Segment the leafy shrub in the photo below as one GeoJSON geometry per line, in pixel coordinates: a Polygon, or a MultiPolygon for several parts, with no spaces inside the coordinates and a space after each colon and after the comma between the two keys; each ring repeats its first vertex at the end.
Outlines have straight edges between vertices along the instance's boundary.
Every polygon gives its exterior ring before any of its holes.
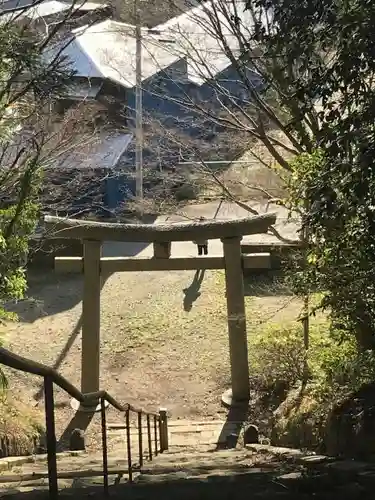
{"type": "MultiPolygon", "coordinates": [[[[337,397],[358,389],[362,385],[375,380],[375,355],[371,350],[365,351],[359,350],[355,339],[349,335],[344,335],[341,331],[333,330],[329,321],[320,316],[310,321],[310,344],[307,357],[309,369],[310,383],[314,385],[317,397],[325,398],[329,393],[335,392],[337,397]]],[[[281,387],[288,390],[303,380],[305,354],[302,325],[296,322],[289,322],[282,324],[272,324],[254,334],[250,341],[249,352],[251,374],[261,387],[267,390],[276,391],[281,387]]]]}
{"type": "MultiPolygon", "coordinates": [[[[266,329],[262,329],[251,338],[249,349],[251,372],[261,387],[272,390],[281,386],[289,389],[302,379],[304,371],[305,352],[302,325],[294,321],[282,324],[269,324],[266,329]]],[[[310,323],[310,335],[309,364],[312,377],[316,377],[319,367],[316,362],[316,352],[327,348],[331,341],[328,332],[328,324],[324,321],[317,320],[310,323]]]]}
{"type": "Polygon", "coordinates": [[[364,385],[375,381],[375,353],[371,350],[363,351],[358,349],[357,344],[353,338],[347,338],[344,340],[338,341],[332,338],[328,347],[320,351],[318,349],[314,354],[314,361],[319,368],[320,372],[315,382],[315,392],[317,397],[323,400],[332,397],[337,401],[352,392],[357,390],[364,385]]]}
{"type": "Polygon", "coordinates": [[[3,305],[7,300],[18,300],[23,298],[27,286],[24,266],[27,258],[29,238],[35,229],[38,210],[38,206],[32,203],[24,203],[21,209],[21,214],[18,214],[19,207],[15,205],[9,208],[4,209],[0,209],[0,315],[0,319],[16,319],[16,316],[4,310],[3,305]]]}
{"type": "Polygon", "coordinates": [[[9,394],[3,393],[0,396],[0,457],[5,456],[28,455],[35,452],[44,438],[43,419],[43,415],[36,409],[24,404],[17,398],[11,398],[9,394]]]}
{"type": "Polygon", "coordinates": [[[303,373],[303,362],[304,356],[303,339],[297,325],[284,325],[272,324],[260,333],[252,338],[249,351],[250,359],[250,368],[252,375],[263,388],[271,389],[281,386],[288,388],[294,385],[301,377],[303,373]]]}
{"type": "MultiPolygon", "coordinates": [[[[346,401],[356,400],[356,394],[365,387],[373,387],[375,379],[375,356],[372,350],[362,351],[352,335],[333,328],[328,320],[321,316],[310,320],[310,346],[308,351],[309,379],[307,386],[302,385],[305,352],[304,347],[302,326],[297,323],[273,324],[257,332],[251,339],[249,349],[251,372],[260,389],[266,390],[268,395],[276,396],[277,410],[273,413],[272,442],[277,445],[307,448],[316,450],[337,449],[332,447],[332,413],[346,401]],[[280,402],[280,388],[283,396],[280,402]]],[[[335,424],[339,431],[334,434],[342,434],[341,427],[335,424]]],[[[355,435],[355,429],[350,430],[355,435]]]]}

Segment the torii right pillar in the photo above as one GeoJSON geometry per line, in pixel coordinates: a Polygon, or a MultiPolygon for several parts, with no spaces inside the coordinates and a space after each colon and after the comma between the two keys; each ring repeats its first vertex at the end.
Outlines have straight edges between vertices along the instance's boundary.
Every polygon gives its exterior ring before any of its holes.
{"type": "Polygon", "coordinates": [[[224,254],[228,327],[230,356],[231,378],[231,382],[232,388],[224,393],[222,397],[222,401],[225,406],[230,407],[248,403],[250,395],[249,370],[245,306],[244,293],[244,287],[241,248],[241,237],[232,237],[222,239],[224,254]]]}

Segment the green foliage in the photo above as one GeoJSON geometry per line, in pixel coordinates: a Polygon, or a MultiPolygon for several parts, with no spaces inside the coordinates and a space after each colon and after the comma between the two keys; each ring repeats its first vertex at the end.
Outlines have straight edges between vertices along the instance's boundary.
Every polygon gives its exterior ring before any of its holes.
{"type": "MultiPolygon", "coordinates": [[[[268,64],[267,90],[274,95],[281,110],[289,119],[287,127],[299,156],[290,162],[289,209],[301,215],[303,233],[307,247],[302,253],[304,258],[295,260],[289,281],[300,296],[317,289],[321,294],[317,308],[325,311],[329,319],[325,329],[317,338],[313,318],[309,351],[310,383],[305,395],[307,403],[305,409],[301,410],[299,397],[294,401],[295,429],[301,426],[307,415],[313,415],[312,431],[319,419],[323,420],[332,404],[375,379],[375,119],[375,88],[373,84],[375,73],[374,47],[375,3],[367,0],[257,0],[249,3],[249,9],[268,10],[268,26],[259,22],[254,38],[264,49],[263,55],[268,64]]],[[[257,358],[259,377],[264,369],[273,381],[288,377],[290,387],[300,378],[302,362],[302,333],[288,327],[286,332],[278,327],[275,331],[284,341],[269,333],[263,340],[258,358],[264,355],[266,360],[257,358]],[[287,357],[288,348],[293,353],[300,353],[301,358],[296,367],[287,357]],[[272,363],[272,350],[277,354],[272,363]],[[284,342],[287,347],[278,348],[284,342]]],[[[290,422],[290,408],[285,408],[286,421],[290,422]]]]}
{"type": "Polygon", "coordinates": [[[35,230],[39,214],[39,192],[42,185],[41,159],[45,153],[44,146],[48,138],[47,131],[43,129],[43,110],[46,105],[50,106],[58,93],[64,86],[71,76],[60,57],[48,63],[42,52],[52,43],[52,38],[39,39],[36,33],[24,26],[19,26],[11,22],[3,22],[1,26],[0,39],[0,196],[0,318],[15,319],[6,313],[3,306],[6,301],[23,299],[26,286],[25,265],[27,261],[29,239],[35,230]]]}
{"type": "Polygon", "coordinates": [[[0,117],[1,121],[0,132],[0,139],[10,139],[8,131],[21,123],[19,122],[30,118],[30,113],[40,113],[41,109],[36,109],[36,105],[40,106],[45,104],[59,93],[69,81],[72,75],[63,59],[57,56],[49,63],[43,53],[53,42],[53,34],[48,38],[38,38],[36,33],[26,27],[22,27],[10,22],[5,22],[1,24],[0,37],[0,52],[1,56],[0,63],[0,117]],[[15,114],[6,112],[11,109],[18,112],[15,114]]]}
{"type": "MultiPolygon", "coordinates": [[[[365,351],[358,350],[355,339],[350,335],[332,328],[331,324],[321,316],[310,321],[310,343],[308,355],[310,386],[314,387],[314,394],[319,399],[325,399],[333,395],[335,400],[359,388],[364,384],[375,380],[375,356],[371,350],[365,351]]],[[[265,390],[277,392],[280,387],[288,390],[300,384],[303,379],[305,354],[302,327],[296,321],[284,324],[271,324],[265,329],[261,330],[251,337],[249,352],[251,371],[253,377],[265,390]]]]}
{"type": "MultiPolygon", "coordinates": [[[[57,56],[49,63],[43,53],[52,43],[59,27],[50,30],[51,35],[40,37],[22,22],[22,26],[2,19],[0,33],[0,321],[4,319],[16,319],[15,315],[8,313],[4,307],[7,301],[23,299],[27,285],[25,267],[27,261],[29,240],[35,230],[39,214],[39,193],[42,181],[41,157],[46,156],[44,147],[48,140],[48,132],[43,125],[45,121],[44,113],[49,114],[51,105],[59,92],[64,89],[71,76],[61,58],[57,56]]],[[[5,375],[0,371],[0,386],[4,387],[6,383],[5,375]]]]}
{"type": "MultiPolygon", "coordinates": [[[[38,212],[38,205],[34,203],[25,202],[21,210],[19,210],[19,206],[13,206],[6,209],[0,210],[0,304],[12,299],[17,300],[22,299],[27,286],[24,266],[27,259],[29,239],[35,229],[38,212]],[[17,216],[17,209],[20,213],[17,216]]],[[[0,306],[0,318],[14,319],[14,316],[6,312],[0,306]]]]}
{"type": "Polygon", "coordinates": [[[293,270],[291,281],[296,292],[301,294],[314,288],[322,292],[320,307],[328,312],[335,327],[354,335],[358,343],[364,350],[374,349],[375,343],[374,329],[375,313],[375,261],[374,257],[375,241],[375,223],[373,205],[375,206],[375,184],[371,179],[374,174],[365,167],[356,182],[354,171],[349,174],[352,184],[352,191],[346,191],[346,181],[339,166],[335,167],[329,152],[324,154],[321,149],[311,154],[303,154],[291,162],[292,175],[289,186],[289,207],[293,210],[300,210],[303,226],[308,235],[309,246],[307,250],[305,266],[293,270]],[[322,175],[329,175],[332,180],[327,186],[322,179],[322,175]],[[331,200],[334,192],[335,201],[331,200]],[[329,189],[332,195],[327,195],[329,189]],[[359,193],[354,194],[357,188],[359,193]]]}
{"type": "Polygon", "coordinates": [[[308,234],[311,247],[303,273],[298,276],[299,282],[296,287],[300,291],[314,287],[324,292],[322,306],[329,312],[335,326],[354,335],[362,350],[375,349],[375,130],[375,89],[372,83],[375,76],[375,61],[373,56],[375,16],[375,3],[364,0],[315,0],[302,2],[285,0],[256,0],[255,6],[272,11],[272,30],[260,25],[255,39],[266,47],[265,57],[275,62],[270,71],[274,78],[270,86],[277,95],[281,108],[287,109],[290,117],[289,128],[302,146],[302,154],[292,164],[291,208],[301,212],[304,231],[308,234]],[[287,86],[289,93],[283,92],[287,86]]]}
{"type": "Polygon", "coordinates": [[[333,398],[337,401],[367,384],[375,381],[375,356],[372,350],[363,351],[359,351],[356,343],[352,336],[343,341],[339,342],[332,341],[328,348],[316,352],[314,360],[320,371],[318,376],[315,381],[315,387],[314,392],[317,397],[321,399],[333,398]]]}
{"type": "MultiPolygon", "coordinates": [[[[265,331],[259,332],[255,341],[251,345],[251,369],[269,395],[280,397],[280,380],[282,380],[283,400],[274,413],[274,426],[272,430],[272,443],[282,446],[303,447],[324,451],[332,440],[331,429],[333,410],[340,407],[343,402],[353,400],[358,391],[375,381],[375,353],[371,350],[363,351],[358,349],[355,338],[346,332],[333,329],[328,321],[312,320],[308,360],[310,376],[306,387],[302,383],[304,354],[302,328],[294,324],[272,325],[265,331]]],[[[341,431],[341,442],[347,437],[341,431]]],[[[355,434],[355,428],[350,431],[355,434]]]]}
{"type": "Polygon", "coordinates": [[[289,388],[302,379],[304,354],[303,339],[301,333],[301,329],[297,323],[285,325],[272,324],[258,334],[252,335],[249,350],[250,363],[252,376],[260,383],[262,387],[277,390],[278,387],[289,388]]]}
{"type": "MultiPolygon", "coordinates": [[[[43,52],[53,38],[40,38],[27,27],[2,20],[0,34],[0,196],[0,319],[16,319],[15,315],[7,312],[4,306],[8,301],[23,299],[27,285],[25,267],[27,260],[29,239],[35,230],[39,215],[39,192],[42,180],[41,163],[47,134],[43,127],[43,113],[45,109],[49,112],[49,107],[59,90],[63,88],[71,75],[67,72],[60,58],[56,57],[52,62],[47,62],[43,52]]],[[[5,380],[4,375],[0,373],[2,386],[5,380]]]]}

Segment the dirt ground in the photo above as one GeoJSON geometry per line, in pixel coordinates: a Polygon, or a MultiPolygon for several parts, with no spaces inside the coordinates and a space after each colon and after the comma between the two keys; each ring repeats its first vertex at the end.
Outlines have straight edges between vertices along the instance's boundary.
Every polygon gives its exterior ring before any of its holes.
{"type": "MultiPolygon", "coordinates": [[[[194,278],[194,272],[134,273],[116,273],[107,279],[103,287],[101,305],[101,386],[120,401],[132,403],[151,410],[166,406],[172,418],[213,419],[224,417],[225,411],[220,404],[220,396],[229,385],[229,368],[224,277],[222,272],[211,271],[194,278]]],[[[19,322],[7,324],[5,341],[8,348],[19,354],[55,367],[74,384],[80,387],[81,337],[80,329],[82,278],[38,273],[30,278],[29,298],[19,303],[15,308],[19,315],[19,322]]],[[[264,283],[261,278],[253,278],[246,286],[247,297],[248,335],[262,322],[296,318],[300,305],[275,283],[264,283]]],[[[10,386],[15,395],[19,394],[43,410],[43,395],[39,378],[17,372],[9,375],[10,386]]],[[[56,417],[60,437],[74,415],[68,395],[58,392],[56,399],[56,417]]],[[[113,421],[118,417],[114,414],[107,418],[113,421]]]]}

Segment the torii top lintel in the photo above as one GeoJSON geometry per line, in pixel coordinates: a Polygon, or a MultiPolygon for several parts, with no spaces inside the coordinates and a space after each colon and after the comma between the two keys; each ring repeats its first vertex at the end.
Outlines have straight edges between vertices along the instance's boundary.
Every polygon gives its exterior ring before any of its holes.
{"type": "Polygon", "coordinates": [[[135,224],[107,223],[50,216],[44,217],[45,225],[50,237],[57,238],[110,241],[146,242],[150,243],[156,242],[191,241],[202,239],[223,239],[267,232],[270,226],[276,222],[276,214],[266,214],[239,219],[222,221],[212,220],[206,220],[197,222],[158,224],[135,224]]]}

